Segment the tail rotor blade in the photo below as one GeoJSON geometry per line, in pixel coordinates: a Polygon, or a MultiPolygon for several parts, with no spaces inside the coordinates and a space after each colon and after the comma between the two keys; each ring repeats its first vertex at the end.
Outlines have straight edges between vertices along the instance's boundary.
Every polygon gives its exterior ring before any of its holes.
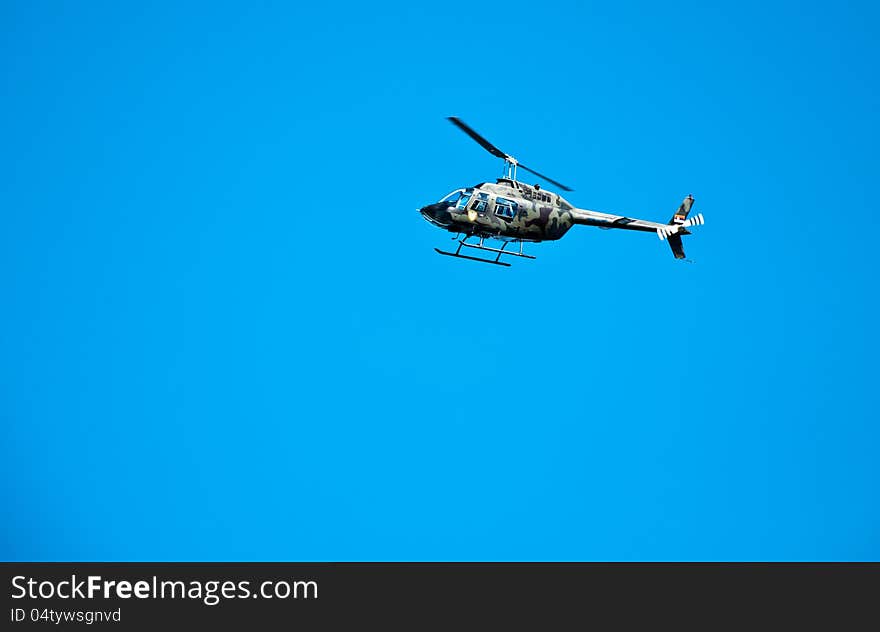
{"type": "Polygon", "coordinates": [[[702,213],[698,213],[697,215],[685,221],[681,226],[688,227],[702,225],[705,223],[702,213]]]}

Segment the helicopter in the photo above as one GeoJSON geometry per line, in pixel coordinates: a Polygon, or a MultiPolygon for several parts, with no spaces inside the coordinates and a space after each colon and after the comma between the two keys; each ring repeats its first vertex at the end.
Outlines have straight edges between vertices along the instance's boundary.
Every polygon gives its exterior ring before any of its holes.
{"type": "Polygon", "coordinates": [[[558,194],[542,188],[539,184],[529,185],[517,180],[517,168],[522,169],[566,192],[572,189],[524,165],[498,148],[457,117],[446,118],[490,153],[504,161],[504,175],[494,183],[484,182],[471,187],[456,189],[436,202],[418,209],[424,219],[433,225],[453,233],[458,245],[454,253],[435,248],[436,252],[442,255],[509,267],[510,263],[501,260],[502,255],[536,260],[536,256],[523,253],[523,244],[557,240],[563,237],[573,225],[595,226],[601,229],[620,229],[656,233],[660,240],[668,242],[676,259],[685,259],[681,236],[691,234],[688,228],[704,224],[703,214],[687,219],[695,201],[692,195],[687,196],[667,224],[619,215],[577,208],[558,194]],[[462,247],[490,254],[484,257],[461,254],[462,247]],[[484,244],[486,238],[503,242],[499,249],[484,244]],[[520,245],[518,250],[506,250],[509,244],[520,245]],[[477,243],[468,243],[475,237],[477,243]]]}

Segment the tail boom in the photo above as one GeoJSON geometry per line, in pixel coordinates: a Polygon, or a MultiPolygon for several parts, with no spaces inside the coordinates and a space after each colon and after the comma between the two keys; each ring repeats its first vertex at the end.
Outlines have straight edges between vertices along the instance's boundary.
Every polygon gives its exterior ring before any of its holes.
{"type": "Polygon", "coordinates": [[[656,233],[661,241],[668,241],[676,259],[685,259],[681,236],[691,234],[688,228],[695,226],[703,225],[705,221],[701,213],[687,219],[695,199],[689,194],[683,201],[679,208],[667,224],[584,209],[571,209],[573,224],[594,226],[604,229],[622,229],[656,233]]]}

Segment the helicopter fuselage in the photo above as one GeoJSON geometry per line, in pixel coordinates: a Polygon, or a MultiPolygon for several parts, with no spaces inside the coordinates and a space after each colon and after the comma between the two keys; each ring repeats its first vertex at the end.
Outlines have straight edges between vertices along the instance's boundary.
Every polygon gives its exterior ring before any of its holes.
{"type": "Polygon", "coordinates": [[[491,143],[457,117],[447,117],[451,122],[492,155],[504,160],[506,176],[493,183],[482,183],[473,187],[457,189],[437,202],[420,208],[419,212],[429,223],[463,237],[457,237],[459,244],[454,253],[434,248],[441,255],[505,266],[511,265],[500,260],[503,255],[531,259],[536,258],[523,252],[523,243],[557,240],[564,236],[574,224],[591,226],[606,230],[617,229],[655,233],[661,241],[667,241],[676,259],[685,259],[681,236],[690,234],[687,228],[704,224],[702,213],[687,219],[695,200],[690,194],[685,198],[669,222],[663,223],[616,214],[574,207],[557,193],[544,190],[538,184],[531,186],[516,180],[517,168],[533,174],[565,191],[573,190],[521,163],[491,143]],[[492,259],[462,253],[462,248],[495,255],[492,259]],[[486,238],[504,241],[499,249],[483,243],[486,238]],[[511,242],[519,242],[519,253],[505,249],[511,242]],[[470,237],[477,237],[478,243],[469,243],[470,237]]]}
{"type": "Polygon", "coordinates": [[[476,186],[454,191],[438,202],[421,208],[420,212],[428,222],[454,233],[511,241],[525,241],[536,242],[560,239],[574,225],[573,207],[558,194],[506,178],[499,178],[496,183],[483,183],[476,186]]]}

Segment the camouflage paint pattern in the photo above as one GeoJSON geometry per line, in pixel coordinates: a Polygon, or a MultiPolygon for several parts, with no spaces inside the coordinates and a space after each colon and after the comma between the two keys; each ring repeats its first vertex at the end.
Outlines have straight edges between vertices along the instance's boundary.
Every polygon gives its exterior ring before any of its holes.
{"type": "MultiPolygon", "coordinates": [[[[518,240],[535,242],[560,239],[574,224],[649,232],[655,232],[667,224],[632,218],[626,216],[575,208],[558,194],[502,177],[495,183],[485,183],[460,191],[471,196],[466,205],[451,206],[444,201],[423,207],[420,211],[427,221],[451,232],[512,241],[518,240]],[[495,200],[499,197],[515,202],[518,209],[513,217],[506,217],[497,207],[495,200]],[[482,208],[477,207],[477,203],[484,195],[485,203],[482,208]]],[[[683,222],[693,203],[693,197],[687,196],[669,224],[683,222]]],[[[690,234],[683,226],[679,234],[690,234]]]]}

